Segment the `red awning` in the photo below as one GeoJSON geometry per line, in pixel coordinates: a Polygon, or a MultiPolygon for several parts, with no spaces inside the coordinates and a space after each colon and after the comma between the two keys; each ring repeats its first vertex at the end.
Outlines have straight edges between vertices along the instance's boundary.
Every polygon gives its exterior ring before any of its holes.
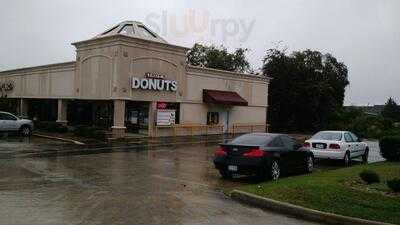
{"type": "Polygon", "coordinates": [[[238,93],[229,91],[209,90],[205,89],[203,91],[203,102],[208,103],[217,104],[228,105],[247,106],[248,102],[239,95],[238,93]]]}

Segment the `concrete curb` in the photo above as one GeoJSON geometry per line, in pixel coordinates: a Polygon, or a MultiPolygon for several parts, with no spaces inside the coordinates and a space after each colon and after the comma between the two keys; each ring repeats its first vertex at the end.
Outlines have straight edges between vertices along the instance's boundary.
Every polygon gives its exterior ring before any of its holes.
{"type": "Polygon", "coordinates": [[[351,217],[334,214],[306,208],[288,203],[278,201],[262,197],[249,193],[238,190],[233,190],[231,193],[231,198],[239,202],[254,206],[289,215],[303,219],[317,222],[325,224],[334,224],[357,225],[390,225],[392,224],[374,221],[373,221],[351,217]]]}
{"type": "Polygon", "coordinates": [[[63,138],[51,136],[39,134],[31,134],[34,136],[38,137],[51,139],[58,140],[62,141],[67,142],[73,143],[79,145],[84,145],[84,143],[74,140],[70,139],[63,138]]]}

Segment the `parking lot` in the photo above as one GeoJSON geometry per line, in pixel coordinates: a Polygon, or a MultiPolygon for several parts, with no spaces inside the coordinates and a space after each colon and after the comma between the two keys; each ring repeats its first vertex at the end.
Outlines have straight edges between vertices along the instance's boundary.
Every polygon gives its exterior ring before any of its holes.
{"type": "MultiPolygon", "coordinates": [[[[120,149],[106,153],[79,155],[66,155],[55,157],[3,157],[0,161],[0,224],[191,224],[311,224],[307,222],[233,202],[222,192],[253,181],[247,178],[237,178],[230,181],[222,180],[211,163],[216,144],[199,144],[194,145],[162,147],[130,150],[120,149]]],[[[72,147],[59,142],[50,142],[36,138],[22,140],[17,138],[0,142],[0,154],[16,151],[37,151],[41,148],[57,148],[61,151],[72,147]]],[[[370,159],[374,161],[380,158],[372,141],[370,159]]],[[[340,168],[334,164],[328,163],[326,167],[322,165],[318,169],[329,169],[340,168]]]]}

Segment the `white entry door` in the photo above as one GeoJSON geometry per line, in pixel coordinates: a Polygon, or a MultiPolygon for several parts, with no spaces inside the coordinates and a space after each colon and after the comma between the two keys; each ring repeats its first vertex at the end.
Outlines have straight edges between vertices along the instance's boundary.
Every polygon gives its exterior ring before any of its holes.
{"type": "Polygon", "coordinates": [[[219,116],[220,124],[223,125],[223,131],[224,133],[228,132],[229,122],[229,115],[228,111],[219,111],[219,116]]]}

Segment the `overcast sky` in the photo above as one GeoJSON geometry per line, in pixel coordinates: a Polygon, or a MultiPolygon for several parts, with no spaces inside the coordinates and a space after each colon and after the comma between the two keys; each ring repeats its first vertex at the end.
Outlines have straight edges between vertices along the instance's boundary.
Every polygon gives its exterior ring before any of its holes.
{"type": "Polygon", "coordinates": [[[223,44],[231,49],[242,47],[252,49],[248,56],[254,70],[260,68],[262,59],[267,49],[278,45],[287,46],[289,51],[311,49],[330,53],[348,66],[350,85],[347,89],[345,104],[363,105],[384,103],[388,97],[392,96],[400,102],[400,0],[304,0],[234,1],[230,0],[168,1],[138,1],[128,0],[118,1],[38,0],[34,1],[12,0],[2,1],[0,12],[1,33],[0,38],[0,70],[54,63],[75,60],[75,49],[70,43],[91,38],[113,25],[125,20],[142,21],[171,43],[190,47],[196,42],[219,45],[223,44]]]}

